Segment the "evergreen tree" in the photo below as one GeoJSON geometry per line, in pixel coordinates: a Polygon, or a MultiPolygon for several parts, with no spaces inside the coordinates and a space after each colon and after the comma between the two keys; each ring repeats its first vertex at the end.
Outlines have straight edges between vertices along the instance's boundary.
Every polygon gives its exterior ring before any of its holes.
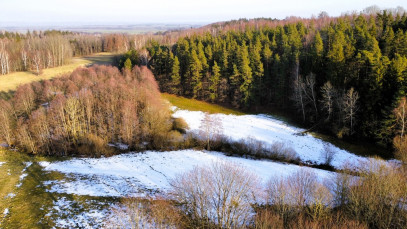
{"type": "Polygon", "coordinates": [[[132,69],[132,63],[130,59],[128,58],[127,58],[124,64],[124,68],[130,70],[132,69]]]}
{"type": "Polygon", "coordinates": [[[181,83],[180,68],[180,64],[178,59],[179,58],[175,56],[173,63],[171,75],[171,90],[173,94],[180,95],[181,93],[181,83]]]}
{"type": "Polygon", "coordinates": [[[218,89],[220,81],[221,74],[220,73],[220,69],[215,60],[213,67],[212,68],[212,73],[210,79],[210,88],[209,86],[210,94],[210,98],[212,102],[216,101],[218,97],[218,89]]]}
{"type": "Polygon", "coordinates": [[[200,98],[202,94],[202,72],[201,74],[202,69],[202,65],[195,50],[192,50],[190,62],[189,67],[189,75],[191,79],[192,94],[193,98],[200,98]]]}
{"type": "Polygon", "coordinates": [[[239,48],[238,65],[238,69],[242,79],[242,82],[239,88],[240,92],[242,95],[242,100],[240,104],[247,106],[249,105],[250,89],[252,82],[253,79],[252,70],[249,65],[250,65],[248,50],[247,46],[244,44],[239,48]]]}

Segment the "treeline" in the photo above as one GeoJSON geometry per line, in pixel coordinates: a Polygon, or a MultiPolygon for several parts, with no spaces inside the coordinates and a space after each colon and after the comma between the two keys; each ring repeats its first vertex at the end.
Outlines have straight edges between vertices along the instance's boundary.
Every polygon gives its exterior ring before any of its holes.
{"type": "Polygon", "coordinates": [[[118,143],[127,144],[130,149],[165,149],[170,147],[175,137],[183,138],[179,132],[173,130],[173,121],[168,107],[161,99],[157,84],[151,71],[144,67],[135,67],[132,72],[125,70],[123,74],[116,67],[97,66],[89,68],[79,68],[72,73],[56,79],[28,84],[19,87],[10,101],[0,100],[0,142],[5,142],[11,147],[15,147],[22,151],[35,154],[56,155],[80,154],[90,156],[107,155],[112,153],[112,147],[108,147],[108,143],[118,143]]]}
{"type": "Polygon", "coordinates": [[[24,33],[0,32],[0,74],[3,75],[13,72],[20,71],[32,71],[39,75],[42,69],[60,66],[69,63],[73,56],[82,56],[89,55],[100,52],[107,52],[122,53],[132,49],[140,49],[153,37],[160,40],[159,36],[147,35],[105,34],[107,35],[93,34],[86,34],[52,30],[50,31],[36,31],[24,33]]]}
{"type": "Polygon", "coordinates": [[[219,103],[229,103],[237,107],[248,109],[259,107],[271,107],[291,111],[297,111],[301,121],[327,130],[340,137],[347,136],[356,136],[389,143],[397,130],[395,126],[396,118],[393,111],[406,91],[407,63],[407,13],[394,15],[390,12],[384,11],[377,14],[364,14],[343,16],[334,20],[330,17],[327,24],[320,22],[318,27],[308,19],[306,24],[299,21],[273,27],[248,27],[243,31],[230,31],[218,34],[191,35],[180,39],[172,46],[161,45],[157,42],[152,42],[148,49],[151,57],[149,65],[160,83],[162,90],[176,94],[219,103]]]}

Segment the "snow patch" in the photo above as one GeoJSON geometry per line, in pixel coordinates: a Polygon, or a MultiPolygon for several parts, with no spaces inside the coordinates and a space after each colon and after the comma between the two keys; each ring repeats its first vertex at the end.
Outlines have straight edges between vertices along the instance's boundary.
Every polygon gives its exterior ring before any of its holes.
{"type": "Polygon", "coordinates": [[[5,199],[10,198],[11,199],[15,197],[17,195],[14,193],[8,193],[8,194],[5,198],[5,199]]]}
{"type": "Polygon", "coordinates": [[[4,218],[9,214],[9,210],[7,207],[3,212],[3,216],[4,218]]]}
{"type": "Polygon", "coordinates": [[[43,167],[46,167],[50,165],[50,162],[46,161],[42,161],[38,162],[39,165],[43,167]]]}
{"type": "MultiPolygon", "coordinates": [[[[107,158],[98,158],[74,159],[66,161],[49,163],[40,163],[46,171],[58,171],[66,174],[66,179],[62,180],[57,180],[44,182],[50,192],[65,193],[81,195],[98,196],[140,196],[153,195],[162,192],[166,192],[171,188],[169,182],[177,174],[189,171],[195,166],[205,166],[217,161],[229,161],[239,165],[256,174],[265,183],[272,177],[283,177],[288,176],[304,168],[296,165],[287,164],[275,162],[268,160],[255,160],[236,157],[229,157],[221,153],[190,150],[164,152],[148,151],[144,153],[132,153],[119,155],[107,158]]],[[[331,177],[334,173],[323,170],[311,168],[305,168],[314,171],[321,180],[331,177]]]]}
{"type": "Polygon", "coordinates": [[[53,202],[54,206],[50,209],[46,216],[54,218],[55,223],[57,228],[103,228],[105,221],[106,217],[110,215],[109,211],[105,209],[93,209],[95,208],[85,210],[83,206],[78,204],[75,200],[68,200],[65,196],[56,200],[53,202]],[[75,215],[71,213],[76,212],[75,215]]]}
{"type": "Polygon", "coordinates": [[[28,176],[28,174],[24,172],[28,169],[28,166],[29,168],[32,164],[32,162],[25,162],[24,165],[25,163],[25,167],[22,171],[22,173],[19,178],[19,183],[17,184],[16,185],[17,188],[20,188],[22,185],[22,181],[23,183],[24,178],[28,176]]]}
{"type": "Polygon", "coordinates": [[[6,163],[4,162],[0,162],[0,166],[1,166],[6,163]]]}
{"type": "MultiPolygon", "coordinates": [[[[235,141],[246,139],[250,137],[270,145],[277,142],[281,142],[285,143],[296,151],[303,162],[310,162],[318,164],[325,163],[321,154],[324,149],[324,143],[329,145],[337,152],[333,158],[331,165],[337,168],[343,168],[343,166],[350,164],[356,166],[369,160],[364,157],[358,156],[315,137],[309,134],[297,135],[305,130],[285,124],[286,123],[271,116],[262,114],[256,115],[241,115],[209,114],[212,116],[221,120],[223,128],[223,134],[235,141]]],[[[189,132],[195,133],[199,132],[204,113],[200,111],[191,111],[178,109],[174,109],[173,117],[178,118],[183,118],[190,127],[189,132]]]]}

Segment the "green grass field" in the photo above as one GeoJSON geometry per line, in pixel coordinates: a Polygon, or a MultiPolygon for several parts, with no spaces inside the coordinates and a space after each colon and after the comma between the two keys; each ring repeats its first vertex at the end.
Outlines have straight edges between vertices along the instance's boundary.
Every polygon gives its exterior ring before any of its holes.
{"type": "Polygon", "coordinates": [[[167,100],[173,105],[181,109],[189,110],[194,111],[201,111],[211,113],[221,113],[225,114],[244,115],[245,113],[235,109],[224,107],[220,105],[210,103],[193,99],[191,99],[166,93],[162,93],[162,97],[167,100]]]}
{"type": "Polygon", "coordinates": [[[82,66],[86,66],[94,64],[109,64],[113,61],[114,54],[110,53],[100,53],[90,56],[73,58],[70,64],[54,68],[44,69],[42,74],[38,76],[32,72],[16,72],[1,76],[0,77],[0,93],[5,94],[15,90],[18,86],[24,84],[29,83],[35,81],[39,81],[53,78],[62,74],[71,72],[78,67],[82,66]]]}

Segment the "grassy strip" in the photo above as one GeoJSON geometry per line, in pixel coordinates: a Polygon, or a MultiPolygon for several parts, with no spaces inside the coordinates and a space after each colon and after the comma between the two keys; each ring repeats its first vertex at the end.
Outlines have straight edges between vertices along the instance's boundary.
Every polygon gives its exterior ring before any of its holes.
{"type": "Polygon", "coordinates": [[[90,65],[95,64],[107,64],[112,62],[114,54],[109,53],[100,53],[90,56],[73,58],[72,63],[58,67],[46,69],[43,69],[43,73],[38,76],[32,72],[16,72],[5,75],[0,77],[0,93],[6,93],[14,90],[20,85],[32,82],[50,79],[65,73],[71,72],[78,67],[90,65]]]}
{"type": "Polygon", "coordinates": [[[89,209],[102,208],[107,207],[109,203],[119,201],[113,198],[102,197],[80,196],[71,194],[47,192],[48,187],[43,186],[45,181],[49,181],[65,179],[65,174],[57,172],[47,172],[36,162],[45,160],[54,162],[55,158],[31,157],[26,154],[14,151],[7,150],[0,147],[0,162],[6,162],[0,166],[0,228],[51,228],[55,226],[55,220],[62,219],[85,212],[89,209]],[[75,204],[71,206],[66,206],[60,211],[54,209],[54,202],[62,198],[75,204]],[[26,165],[25,162],[34,162],[23,172],[27,175],[21,180],[20,178],[26,165]],[[6,208],[9,213],[5,216],[2,214],[6,208]],[[10,197],[9,193],[13,193],[14,197],[10,197]]]}
{"type": "Polygon", "coordinates": [[[211,114],[216,113],[229,114],[238,115],[242,115],[246,114],[238,110],[231,108],[224,107],[220,105],[210,103],[193,99],[187,98],[166,93],[162,93],[162,97],[167,100],[173,105],[181,109],[193,111],[201,111],[211,113],[211,114]]]}

